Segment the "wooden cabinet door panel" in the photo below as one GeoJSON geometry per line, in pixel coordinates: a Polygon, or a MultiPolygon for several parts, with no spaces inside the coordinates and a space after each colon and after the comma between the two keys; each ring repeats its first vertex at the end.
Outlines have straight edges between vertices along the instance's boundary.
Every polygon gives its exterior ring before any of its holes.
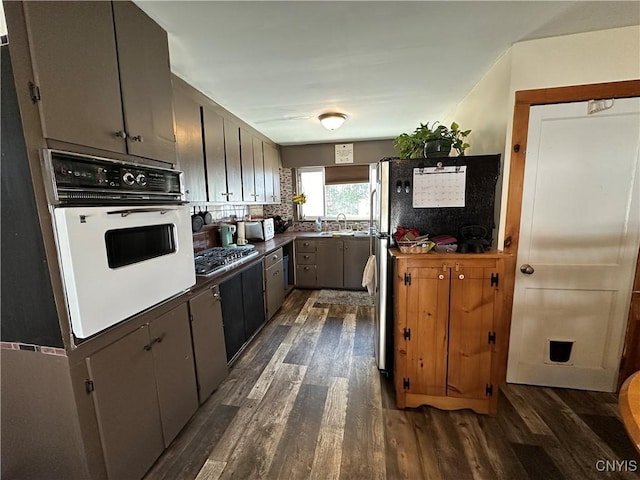
{"type": "Polygon", "coordinates": [[[224,135],[223,118],[210,108],[204,106],[202,110],[203,127],[207,177],[208,199],[211,202],[223,202],[227,200],[226,168],[225,163],[224,135]]]}
{"type": "Polygon", "coordinates": [[[254,165],[253,142],[253,138],[249,132],[241,128],[240,131],[240,152],[242,172],[242,200],[246,202],[256,202],[255,182],[256,180],[254,165]]]}
{"type": "Polygon", "coordinates": [[[491,383],[492,347],[488,340],[488,335],[493,329],[496,288],[491,285],[491,274],[496,272],[495,268],[474,268],[466,266],[457,271],[452,271],[450,305],[449,370],[447,392],[448,396],[486,399],[486,386],[491,383]]]}
{"type": "Polygon", "coordinates": [[[449,301],[449,271],[444,271],[440,268],[430,268],[409,268],[408,272],[411,276],[411,284],[406,287],[405,325],[410,331],[410,339],[404,340],[406,351],[406,375],[410,380],[410,387],[409,392],[430,395],[447,395],[447,356],[449,301]]]}
{"type": "Polygon", "coordinates": [[[203,149],[200,104],[179,90],[174,90],[174,101],[178,164],[178,169],[183,171],[183,178],[186,200],[192,202],[207,202],[205,167],[203,149]]]}
{"type": "Polygon", "coordinates": [[[265,174],[264,176],[265,180],[265,195],[267,203],[276,203],[276,195],[275,184],[277,179],[279,187],[277,149],[269,144],[263,143],[264,164],[265,174]]]}
{"type": "Polygon", "coordinates": [[[259,203],[263,203],[266,201],[265,192],[265,172],[263,148],[263,142],[257,137],[252,137],[253,147],[254,170],[255,176],[255,195],[256,193],[255,201],[259,203]]]}
{"type": "Polygon", "coordinates": [[[344,284],[343,281],[343,244],[342,240],[331,239],[327,240],[320,240],[316,242],[316,265],[317,285],[320,287],[335,288],[342,288],[344,284]]]}
{"type": "Polygon", "coordinates": [[[362,280],[365,266],[369,257],[369,243],[368,239],[343,239],[344,249],[343,255],[344,259],[344,288],[362,290],[362,280]]]}
{"type": "Polygon", "coordinates": [[[276,312],[282,305],[284,298],[283,262],[281,259],[277,263],[265,269],[265,292],[267,312],[267,320],[271,319],[276,312]]]}
{"type": "Polygon", "coordinates": [[[263,270],[262,263],[258,263],[242,272],[242,288],[245,324],[246,339],[248,340],[265,322],[264,293],[263,288],[263,270]]]}
{"type": "MultiPolygon", "coordinates": [[[[133,3],[116,1],[113,5],[122,97],[122,104],[126,127],[128,152],[133,155],[155,159],[176,164],[176,151],[173,124],[172,92],[168,45],[166,32],[133,3]]],[[[96,37],[95,33],[88,37],[92,41],[96,37]]]]}
{"type": "Polygon", "coordinates": [[[243,200],[242,186],[239,126],[226,118],[224,118],[224,145],[227,185],[228,201],[233,202],[238,202],[243,200]]]}
{"type": "Polygon", "coordinates": [[[128,478],[141,478],[164,449],[163,436],[157,398],[153,356],[151,350],[144,349],[149,343],[148,327],[144,326],[96,353],[87,359],[88,367],[95,389],[92,393],[95,405],[108,478],[116,480],[128,478]]]}
{"type": "Polygon", "coordinates": [[[44,136],[51,139],[123,153],[127,152],[125,140],[115,136],[115,132],[124,132],[120,86],[111,2],[99,1],[92,2],[74,1],[64,2],[25,2],[24,6],[28,29],[30,48],[34,66],[35,82],[39,87],[41,99],[39,104],[44,136]]]}
{"type": "Polygon", "coordinates": [[[226,377],[228,372],[220,296],[211,290],[207,290],[189,301],[190,310],[192,318],[192,334],[197,377],[199,388],[198,392],[200,403],[204,402],[226,377]]]}
{"type": "Polygon", "coordinates": [[[316,265],[296,265],[296,270],[295,285],[299,287],[317,287],[316,269],[316,265]]]}
{"type": "Polygon", "coordinates": [[[160,408],[165,447],[169,445],[198,408],[197,390],[192,349],[187,302],[153,320],[149,325],[158,395],[158,401],[160,408]]]}

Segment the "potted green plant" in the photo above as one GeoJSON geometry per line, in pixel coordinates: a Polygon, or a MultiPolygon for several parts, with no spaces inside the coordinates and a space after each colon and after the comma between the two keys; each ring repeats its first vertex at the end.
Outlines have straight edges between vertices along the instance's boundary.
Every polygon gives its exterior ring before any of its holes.
{"type": "Polygon", "coordinates": [[[419,126],[412,134],[403,133],[394,139],[394,146],[398,151],[400,158],[406,159],[413,158],[448,156],[452,147],[456,150],[459,156],[464,154],[464,152],[470,145],[463,140],[470,134],[471,130],[461,131],[457,122],[453,122],[449,128],[436,121],[431,127],[428,122],[419,126]]]}

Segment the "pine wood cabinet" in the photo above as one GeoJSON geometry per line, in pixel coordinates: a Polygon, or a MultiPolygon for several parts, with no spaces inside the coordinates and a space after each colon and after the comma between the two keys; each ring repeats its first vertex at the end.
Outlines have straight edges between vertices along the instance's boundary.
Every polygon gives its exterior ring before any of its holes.
{"type": "Polygon", "coordinates": [[[32,98],[38,103],[45,138],[158,160],[173,164],[176,160],[168,44],[166,32],[131,2],[79,1],[55,2],[24,2],[34,74],[32,82],[32,98]]]}
{"type": "Polygon", "coordinates": [[[394,260],[394,375],[397,405],[401,408],[426,404],[445,409],[470,408],[479,413],[496,413],[498,386],[504,379],[508,341],[508,325],[502,314],[504,284],[507,283],[505,263],[511,258],[501,254],[403,254],[392,248],[394,260]]]}
{"type": "Polygon", "coordinates": [[[87,383],[87,389],[93,396],[107,472],[109,479],[140,478],[175,437],[198,408],[187,304],[183,303],[174,309],[160,316],[90,356],[86,359],[90,377],[87,383]]]}

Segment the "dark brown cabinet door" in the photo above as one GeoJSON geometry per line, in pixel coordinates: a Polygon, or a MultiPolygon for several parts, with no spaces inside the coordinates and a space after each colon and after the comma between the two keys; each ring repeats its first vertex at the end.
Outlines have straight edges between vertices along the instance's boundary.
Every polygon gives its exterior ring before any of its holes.
{"type": "Polygon", "coordinates": [[[35,76],[34,82],[39,86],[41,100],[40,107],[44,136],[50,139],[117,152],[126,153],[125,140],[115,134],[124,131],[121,96],[112,10],[111,2],[64,1],[60,2],[25,2],[24,7],[28,25],[30,46],[35,76]]]}
{"type": "Polygon", "coordinates": [[[295,270],[296,271],[295,284],[298,287],[315,287],[318,285],[316,275],[316,265],[296,265],[295,270]]]}
{"type": "Polygon", "coordinates": [[[276,263],[265,269],[265,292],[267,312],[267,320],[272,318],[283,303],[285,290],[284,291],[283,265],[283,261],[279,259],[276,263]]]}
{"type": "Polygon", "coordinates": [[[242,200],[245,202],[256,202],[255,182],[256,180],[254,165],[253,138],[249,132],[244,129],[240,128],[240,149],[242,172],[242,200]]]}
{"type": "Polygon", "coordinates": [[[343,275],[343,241],[332,239],[316,241],[316,266],[317,286],[329,288],[342,288],[344,284],[343,275]]]}
{"type": "Polygon", "coordinates": [[[257,136],[252,138],[253,146],[254,172],[255,172],[255,195],[256,193],[255,201],[259,203],[265,203],[266,199],[265,194],[265,172],[263,148],[263,142],[257,136]]]}
{"type": "MultiPolygon", "coordinates": [[[[114,1],[113,6],[123,108],[127,135],[128,150],[130,154],[176,164],[176,151],[173,124],[172,93],[167,33],[132,2],[114,1]]],[[[85,40],[91,43],[96,36],[95,32],[85,40]]],[[[90,65],[96,64],[94,59],[90,65]]]]}
{"type": "Polygon", "coordinates": [[[228,372],[220,296],[217,286],[202,293],[189,301],[190,312],[192,319],[191,325],[197,377],[199,387],[198,392],[200,403],[204,402],[226,377],[228,372]]]}
{"type": "Polygon", "coordinates": [[[191,336],[187,303],[183,303],[174,309],[155,319],[149,325],[149,330],[151,349],[153,356],[155,376],[157,384],[158,401],[160,408],[165,448],[169,445],[198,408],[197,390],[191,341],[191,336]]]}
{"type": "Polygon", "coordinates": [[[265,180],[265,195],[267,203],[279,203],[279,183],[278,160],[277,152],[276,148],[269,144],[263,143],[264,166],[265,172],[264,176],[265,180]]]}
{"type": "Polygon", "coordinates": [[[227,185],[228,201],[233,202],[237,202],[242,201],[242,181],[241,170],[240,147],[240,139],[239,126],[226,118],[224,120],[224,144],[227,185]]]}
{"type": "Polygon", "coordinates": [[[183,173],[183,178],[186,200],[192,202],[207,202],[205,167],[203,151],[200,104],[188,95],[177,89],[174,92],[174,100],[176,135],[178,158],[178,167],[183,173]]]}
{"type": "Polygon", "coordinates": [[[344,288],[353,289],[364,289],[362,286],[362,280],[365,266],[369,256],[369,241],[366,237],[361,239],[343,239],[344,249],[344,288]]]}
{"type": "Polygon", "coordinates": [[[225,160],[224,135],[223,118],[210,108],[205,106],[202,110],[203,127],[207,176],[208,200],[211,202],[220,202],[227,201],[227,189],[225,160]]]}
{"type": "Polygon", "coordinates": [[[152,350],[147,348],[149,344],[148,328],[143,326],[109,346],[97,352],[87,359],[88,367],[95,389],[92,393],[95,405],[108,478],[115,480],[141,478],[164,449],[163,437],[154,372],[154,362],[152,350]]]}

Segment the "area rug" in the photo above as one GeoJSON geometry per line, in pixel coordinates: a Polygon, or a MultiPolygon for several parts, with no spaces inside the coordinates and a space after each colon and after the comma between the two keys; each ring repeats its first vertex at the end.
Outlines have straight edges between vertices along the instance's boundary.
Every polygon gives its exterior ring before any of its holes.
{"type": "Polygon", "coordinates": [[[364,291],[327,290],[323,288],[318,295],[315,303],[329,304],[367,306],[373,305],[373,297],[364,291]]]}

